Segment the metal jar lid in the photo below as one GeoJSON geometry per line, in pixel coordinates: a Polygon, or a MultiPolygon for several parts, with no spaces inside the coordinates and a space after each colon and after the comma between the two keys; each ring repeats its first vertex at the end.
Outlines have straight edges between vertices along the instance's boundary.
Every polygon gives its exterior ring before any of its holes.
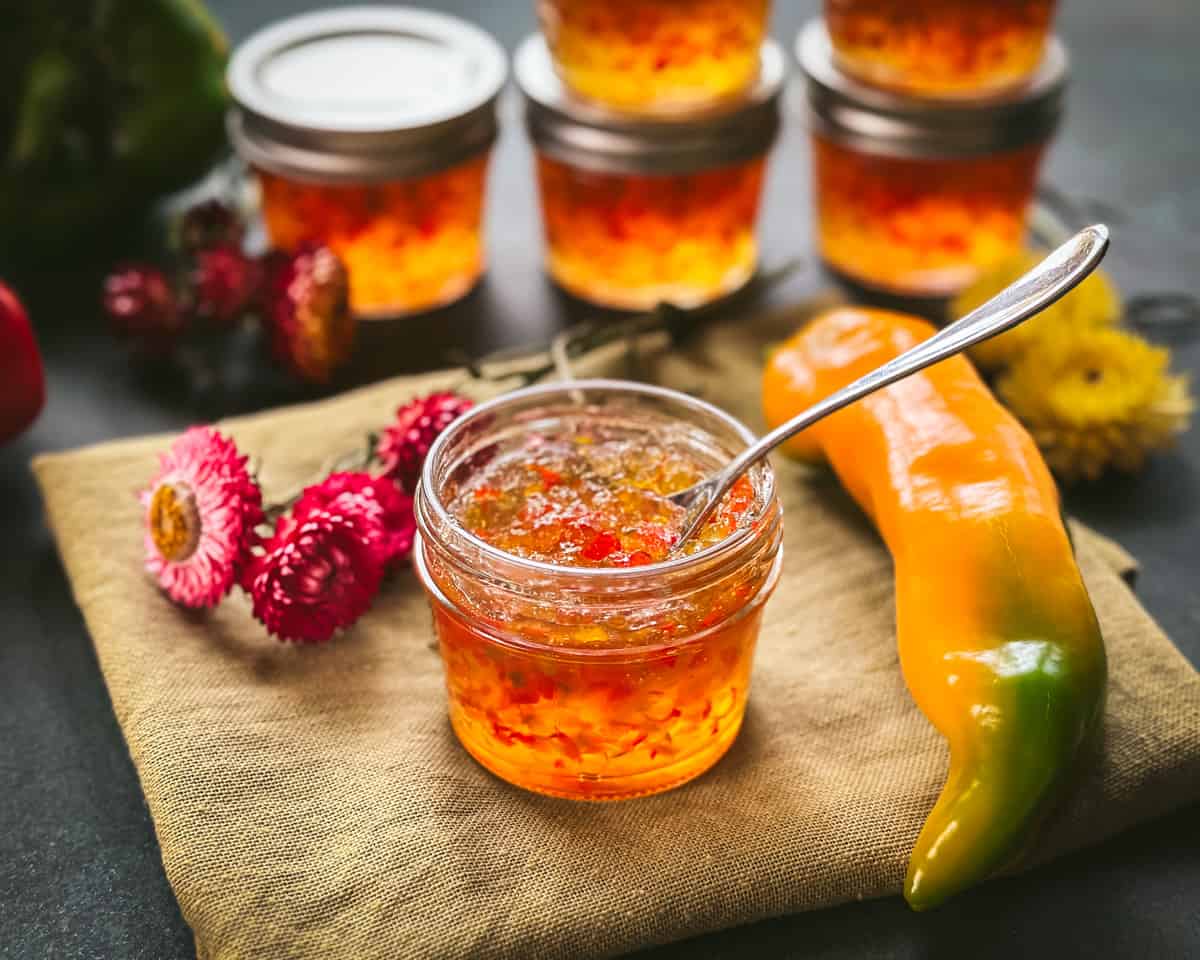
{"type": "Polygon", "coordinates": [[[972,101],[923,99],[900,95],[865,84],[842,72],[836,65],[829,35],[823,22],[817,18],[806,24],[797,37],[796,54],[806,81],[813,132],[865,152],[908,158],[948,158],[991,154],[1047,140],[1059,121],[1069,69],[1067,52],[1057,37],[1051,37],[1039,68],[1025,85],[1004,94],[972,101]]]}
{"type": "Polygon", "coordinates": [[[489,147],[497,133],[495,102],[507,76],[505,52],[491,36],[469,23],[447,15],[406,7],[363,6],[326,10],[285,19],[254,34],[233,52],[226,78],[234,102],[227,119],[230,137],[239,154],[252,165],[295,179],[338,183],[371,182],[420,176],[448,168],[489,147]]]}
{"type": "Polygon", "coordinates": [[[763,155],[771,145],[779,128],[779,102],[786,75],[786,60],[778,45],[768,40],[761,49],[759,77],[751,90],[734,104],[686,115],[648,119],[615,113],[573,98],[558,78],[543,36],[529,36],[520,46],[514,58],[514,74],[526,101],[526,120],[530,136],[538,150],[568,165],[605,173],[680,174],[731,165],[763,155]]]}

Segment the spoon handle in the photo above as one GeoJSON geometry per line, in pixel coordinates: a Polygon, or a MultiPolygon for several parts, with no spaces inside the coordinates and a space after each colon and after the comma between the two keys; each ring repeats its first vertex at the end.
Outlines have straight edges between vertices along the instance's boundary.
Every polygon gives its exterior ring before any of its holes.
{"type": "Polygon", "coordinates": [[[933,336],[835,392],[783,424],[740,453],[705,485],[706,503],[700,512],[691,517],[679,543],[691,536],[739,476],[776,446],[823,418],[877,390],[1014,327],[1062,297],[1088,275],[1102,259],[1110,241],[1107,227],[1099,224],[1084,228],[999,294],[933,336]]]}

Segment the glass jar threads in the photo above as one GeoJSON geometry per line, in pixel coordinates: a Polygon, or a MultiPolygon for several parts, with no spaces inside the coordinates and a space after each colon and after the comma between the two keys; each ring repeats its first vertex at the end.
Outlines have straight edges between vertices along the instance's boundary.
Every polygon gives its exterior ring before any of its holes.
{"type": "Polygon", "coordinates": [[[866,287],[901,296],[938,298],[954,295],[971,282],[982,267],[1021,249],[1043,150],[1057,124],[1068,71],[1065,49],[1053,39],[1037,72],[1029,84],[1005,96],[978,103],[916,100],[866,86],[838,69],[824,24],[814,20],[801,31],[796,50],[807,81],[812,137],[817,235],[821,256],[832,270],[866,287]]]}
{"type": "Polygon", "coordinates": [[[606,108],[628,113],[657,114],[695,111],[744,94],[754,83],[759,70],[759,51],[766,34],[770,0],[538,0],[538,14],[558,75],[574,95],[606,108]]]}
{"type": "Polygon", "coordinates": [[[837,63],[847,72],[872,85],[912,95],[940,98],[988,96],[1026,82],[1042,61],[1057,0],[829,0],[825,1],[825,16],[837,63]]]}
{"type": "Polygon", "coordinates": [[[715,300],[740,288],[753,275],[757,262],[756,224],[766,156],[779,126],[779,99],[786,73],[781,50],[768,41],[760,52],[761,67],[755,88],[734,106],[689,117],[648,119],[605,111],[572,99],[555,74],[544,39],[529,37],[517,52],[514,71],[526,101],[528,129],[535,148],[548,272],[557,284],[572,295],[605,307],[645,310],[665,301],[685,308],[715,300]]]}
{"type": "Polygon", "coordinates": [[[232,143],[258,176],[266,231],[273,245],[291,250],[307,242],[324,242],[337,252],[349,270],[351,307],[363,316],[391,316],[424,311],[456,300],[471,289],[484,271],[483,210],[488,154],[497,131],[495,101],[508,72],[504,52],[488,34],[456,18],[410,8],[360,7],[307,14],[281,21],[253,35],[233,53],[227,79],[234,103],[228,122],[232,143]]]}
{"type": "Polygon", "coordinates": [[[779,576],[782,518],[769,465],[756,466],[726,510],[726,524],[692,553],[668,557],[670,517],[647,507],[654,494],[686,486],[695,471],[710,471],[753,440],[747,429],[714,407],[675,391],[626,382],[578,381],[519,390],[475,409],[452,425],[430,448],[417,497],[416,568],[430,599],[445,674],[451,723],[461,743],[485,768],[520,787],[571,799],[604,800],[651,794],[679,785],[711,767],[732,744],[742,720],[763,607],[779,576]]]}

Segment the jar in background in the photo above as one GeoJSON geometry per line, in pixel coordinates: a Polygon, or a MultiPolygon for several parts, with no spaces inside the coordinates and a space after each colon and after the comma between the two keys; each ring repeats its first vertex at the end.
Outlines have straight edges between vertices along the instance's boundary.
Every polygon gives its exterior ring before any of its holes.
{"type": "Polygon", "coordinates": [[[488,34],[456,18],[410,8],[360,7],[307,14],[281,21],[253,35],[234,52],[227,75],[234,103],[228,122],[232,144],[258,175],[265,226],[272,245],[291,250],[307,242],[327,243],[347,263],[352,308],[362,316],[393,316],[424,311],[456,300],[472,289],[484,270],[483,208],[488,154],[497,132],[495,102],[507,72],[505,53],[488,34]]]}
{"type": "Polygon", "coordinates": [[[1030,78],[1042,61],[1055,10],[1055,0],[837,0],[825,0],[825,17],[838,66],[871,85],[917,96],[939,98],[984,97],[1018,86],[1030,78]]]}
{"type": "Polygon", "coordinates": [[[779,576],[782,521],[773,475],[764,461],[748,474],[752,494],[744,521],[728,536],[698,552],[640,566],[564,566],[532,560],[502,550],[468,531],[452,514],[455,501],[502,492],[478,483],[487,464],[515,449],[523,456],[532,436],[637,443],[650,435],[713,469],[754,440],[748,429],[712,406],[676,391],[627,382],[579,381],[520,390],[472,410],[438,438],[427,457],[417,499],[416,570],[430,598],[445,673],[451,723],[462,745],[487,769],[522,788],[573,799],[602,800],[652,794],[683,783],[711,767],[732,744],[742,721],[763,607],[779,576]]]}
{"type": "Polygon", "coordinates": [[[770,0],[537,0],[539,18],[559,75],[572,94],[616,111],[643,114],[655,114],[696,111],[742,94],[754,84],[759,68],[759,50],[766,36],[770,0]]]}
{"type": "Polygon", "coordinates": [[[837,69],[824,25],[814,20],[801,31],[796,50],[807,81],[812,134],[817,237],[821,256],[831,269],[862,285],[900,296],[937,298],[955,295],[975,278],[981,268],[1022,248],[1043,150],[1057,124],[1068,71],[1065,49],[1054,39],[1030,84],[1008,96],[981,103],[919,101],[868,87],[837,69]]]}
{"type": "Polygon", "coordinates": [[[738,106],[693,117],[649,120],[611,113],[573,100],[555,75],[544,39],[529,37],[516,54],[515,73],[526,100],[528,129],[537,154],[537,171],[545,237],[547,271],[557,284],[572,295],[603,306],[634,310],[648,309],[663,301],[689,308],[737,291],[753,274],[757,264],[756,224],[766,157],[779,126],[779,98],[786,70],[780,49],[770,41],[760,50],[761,69],[756,86],[738,106]]]}

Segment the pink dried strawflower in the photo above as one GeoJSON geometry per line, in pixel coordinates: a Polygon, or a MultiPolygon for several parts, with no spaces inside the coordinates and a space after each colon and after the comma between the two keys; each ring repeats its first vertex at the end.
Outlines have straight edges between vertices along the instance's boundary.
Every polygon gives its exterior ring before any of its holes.
{"type": "Polygon", "coordinates": [[[246,457],[239,454],[234,442],[210,427],[193,427],[180,436],[160,458],[160,469],[140,498],[145,511],[145,566],[172,600],[187,607],[211,607],[224,597],[238,579],[256,537],[254,529],[263,519],[261,491],[246,469],[246,457]]]}
{"type": "Polygon", "coordinates": [[[425,457],[435,439],[456,419],[472,407],[472,400],[452,392],[437,392],[424,397],[416,399],[398,409],[395,421],[385,429],[377,444],[376,454],[385,475],[391,478],[410,495],[415,491],[425,457]]]}
{"type": "Polygon", "coordinates": [[[352,625],[368,609],[379,588],[385,565],[383,528],[377,516],[361,497],[342,495],[326,509],[313,509],[302,517],[287,515],[279,519],[274,536],[264,544],[263,554],[254,558],[242,582],[251,595],[254,615],[280,640],[317,644],[329,640],[337,630],[352,625]]]}
{"type": "Polygon", "coordinates": [[[263,274],[261,308],[272,354],[279,363],[295,375],[307,381],[324,383],[348,360],[353,350],[357,321],[350,309],[348,276],[342,261],[326,246],[309,246],[290,254],[274,251],[260,261],[263,274]]]}
{"type": "Polygon", "coordinates": [[[405,556],[411,551],[416,529],[412,498],[398,489],[393,481],[385,477],[375,477],[363,472],[342,472],[332,474],[319,484],[306,488],[292,510],[296,518],[302,518],[314,510],[329,509],[337,512],[335,505],[344,497],[358,498],[364,502],[367,509],[375,512],[383,528],[383,548],[386,563],[391,563],[405,556]]]}
{"type": "Polygon", "coordinates": [[[257,261],[247,256],[236,246],[217,246],[195,252],[195,265],[191,275],[192,287],[192,307],[196,316],[221,326],[228,326],[237,322],[257,298],[260,279],[260,268],[257,261]]]}
{"type": "Polygon", "coordinates": [[[143,349],[151,353],[165,353],[172,348],[185,327],[186,318],[178,306],[173,288],[165,273],[153,265],[138,263],[120,265],[104,279],[103,308],[112,329],[117,335],[134,340],[143,349]]]}
{"type": "Polygon", "coordinates": [[[189,208],[182,217],[179,226],[179,245],[186,254],[195,254],[210,247],[224,245],[240,247],[243,241],[244,229],[241,219],[231,207],[219,200],[211,198],[189,208]]]}

